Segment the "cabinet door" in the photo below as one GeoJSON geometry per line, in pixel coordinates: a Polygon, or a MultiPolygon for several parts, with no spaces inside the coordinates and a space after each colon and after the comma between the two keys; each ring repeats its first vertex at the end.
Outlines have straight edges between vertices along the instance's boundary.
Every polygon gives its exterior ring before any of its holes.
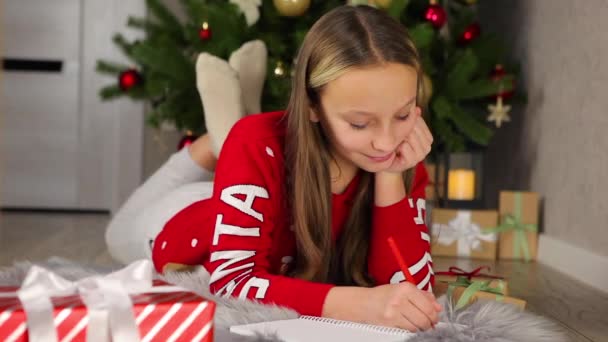
{"type": "Polygon", "coordinates": [[[72,208],[77,206],[78,184],[79,124],[79,106],[80,72],[79,68],[81,7],[80,0],[4,0],[4,9],[2,13],[3,57],[19,62],[36,61],[54,61],[60,64],[59,70],[41,71],[35,65],[21,64],[18,70],[4,69],[2,80],[2,103],[3,123],[0,127],[0,155],[2,159],[0,198],[4,207],[72,208]]]}

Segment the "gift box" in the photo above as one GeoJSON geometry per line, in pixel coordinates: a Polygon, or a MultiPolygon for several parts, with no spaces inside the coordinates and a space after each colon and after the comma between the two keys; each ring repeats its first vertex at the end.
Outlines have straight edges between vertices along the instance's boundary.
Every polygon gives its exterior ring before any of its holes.
{"type": "Polygon", "coordinates": [[[0,288],[0,341],[7,341],[154,341],[213,341],[213,320],[215,309],[215,303],[184,289],[158,281],[153,281],[153,267],[149,261],[141,261],[130,265],[124,269],[106,276],[92,277],[75,282],[70,282],[47,270],[33,265],[20,288],[0,288]]]}
{"type": "Polygon", "coordinates": [[[501,191],[499,199],[499,209],[500,225],[492,231],[499,232],[498,259],[518,259],[528,261],[536,259],[538,238],[539,198],[538,193],[530,192],[521,192],[501,191]]]}
{"type": "Polygon", "coordinates": [[[448,298],[454,305],[455,310],[463,308],[471,304],[480,299],[485,300],[493,300],[513,305],[523,311],[526,305],[526,301],[518,298],[508,296],[504,293],[504,289],[501,285],[500,280],[493,286],[491,285],[492,281],[471,281],[463,277],[458,277],[455,282],[436,282],[434,291],[436,295],[447,293],[448,298]]]}
{"type": "Polygon", "coordinates": [[[489,230],[496,227],[498,220],[498,215],[496,211],[490,210],[462,210],[435,208],[432,213],[431,226],[432,239],[431,248],[431,254],[434,256],[453,256],[487,260],[495,260],[497,248],[497,233],[489,230]]]}
{"type": "Polygon", "coordinates": [[[508,281],[503,277],[482,272],[485,270],[490,271],[490,266],[481,266],[472,271],[467,272],[458,267],[452,266],[446,271],[435,271],[435,282],[453,283],[457,281],[458,277],[463,277],[470,281],[489,281],[489,286],[493,288],[502,288],[502,294],[507,295],[509,294],[508,287],[508,281]]]}

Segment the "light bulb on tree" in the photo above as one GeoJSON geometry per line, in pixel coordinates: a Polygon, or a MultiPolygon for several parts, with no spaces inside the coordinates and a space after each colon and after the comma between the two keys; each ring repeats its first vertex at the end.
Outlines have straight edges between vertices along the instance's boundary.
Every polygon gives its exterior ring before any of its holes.
{"type": "Polygon", "coordinates": [[[199,30],[199,38],[201,41],[205,41],[210,40],[212,36],[212,32],[210,27],[209,26],[208,22],[203,22],[200,29],[199,30]]]}

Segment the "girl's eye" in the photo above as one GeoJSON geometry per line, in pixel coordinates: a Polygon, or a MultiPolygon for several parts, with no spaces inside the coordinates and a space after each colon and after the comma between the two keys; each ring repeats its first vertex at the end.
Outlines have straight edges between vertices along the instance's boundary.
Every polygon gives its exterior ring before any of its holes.
{"type": "Polygon", "coordinates": [[[410,114],[409,113],[402,116],[399,116],[397,119],[401,121],[406,121],[409,117],[410,114]]]}
{"type": "Polygon", "coordinates": [[[350,125],[353,129],[358,130],[362,130],[366,128],[367,126],[367,124],[360,124],[362,125],[350,123],[350,125]]]}

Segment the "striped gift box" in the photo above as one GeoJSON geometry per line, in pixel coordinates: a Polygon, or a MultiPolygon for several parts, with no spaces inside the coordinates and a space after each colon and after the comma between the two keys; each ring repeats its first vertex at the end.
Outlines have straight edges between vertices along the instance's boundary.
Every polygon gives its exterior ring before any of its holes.
{"type": "MultiPolygon", "coordinates": [[[[213,341],[213,320],[215,309],[215,303],[191,292],[183,291],[174,292],[144,293],[130,295],[133,305],[133,313],[142,341],[148,342],[155,341],[200,341],[209,342],[213,341]]],[[[59,341],[85,341],[87,334],[88,316],[87,309],[79,295],[52,297],[54,324],[59,341]]],[[[0,341],[28,341],[28,334],[25,313],[21,303],[17,297],[0,298],[0,341]]],[[[16,292],[19,288],[11,287],[0,287],[0,293],[16,292]]],[[[166,285],[162,282],[154,281],[155,286],[166,285]]]]}

